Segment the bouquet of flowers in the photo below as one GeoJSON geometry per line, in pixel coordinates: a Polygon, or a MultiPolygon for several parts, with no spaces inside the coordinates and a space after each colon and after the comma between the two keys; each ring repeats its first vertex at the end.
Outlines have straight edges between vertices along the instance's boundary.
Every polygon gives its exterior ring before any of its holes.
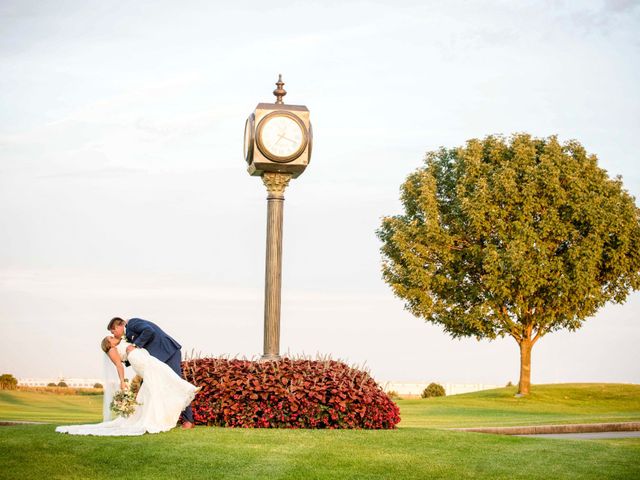
{"type": "Polygon", "coordinates": [[[136,407],[138,404],[136,401],[136,393],[130,389],[122,390],[115,393],[110,405],[110,410],[117,416],[128,417],[135,412],[136,407]]]}

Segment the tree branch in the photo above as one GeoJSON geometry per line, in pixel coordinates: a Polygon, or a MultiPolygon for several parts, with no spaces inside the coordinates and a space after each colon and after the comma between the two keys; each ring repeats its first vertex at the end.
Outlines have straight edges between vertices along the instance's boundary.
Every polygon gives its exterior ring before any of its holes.
{"type": "Polygon", "coordinates": [[[538,339],[542,337],[543,335],[547,333],[543,327],[541,326],[539,326],[537,331],[533,339],[532,340],[532,345],[536,343],[538,339]]]}
{"type": "Polygon", "coordinates": [[[502,306],[501,308],[495,309],[499,312],[499,316],[502,320],[503,325],[504,324],[506,332],[511,336],[518,342],[521,342],[522,336],[518,334],[518,330],[516,325],[511,319],[509,315],[508,310],[506,306],[502,306]]]}

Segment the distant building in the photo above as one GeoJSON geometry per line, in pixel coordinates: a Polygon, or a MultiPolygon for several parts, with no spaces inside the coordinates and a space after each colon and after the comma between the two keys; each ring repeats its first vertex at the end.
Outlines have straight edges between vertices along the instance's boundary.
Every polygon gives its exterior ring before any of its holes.
{"type": "Polygon", "coordinates": [[[45,387],[52,383],[57,384],[62,381],[66,383],[68,387],[77,388],[93,388],[96,383],[103,384],[104,380],[97,378],[63,378],[60,377],[56,378],[22,378],[18,379],[18,386],[41,387],[45,387]]]}

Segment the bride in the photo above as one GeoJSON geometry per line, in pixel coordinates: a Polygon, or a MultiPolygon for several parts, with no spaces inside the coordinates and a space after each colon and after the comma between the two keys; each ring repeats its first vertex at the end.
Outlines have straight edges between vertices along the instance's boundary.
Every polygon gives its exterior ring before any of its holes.
{"type": "Polygon", "coordinates": [[[126,388],[123,362],[128,361],[136,373],[142,377],[143,381],[136,399],[138,404],[134,413],[128,417],[120,417],[109,421],[109,405],[113,395],[105,384],[104,407],[104,422],[96,424],[63,426],[56,427],[56,432],[81,435],[119,436],[141,435],[145,433],[155,433],[167,431],[175,427],[181,413],[191,402],[199,389],[181,378],[167,365],[149,354],[147,350],[128,343],[124,338],[120,339],[113,336],[106,336],[100,346],[112,363],[116,366],[121,390],[126,388]]]}

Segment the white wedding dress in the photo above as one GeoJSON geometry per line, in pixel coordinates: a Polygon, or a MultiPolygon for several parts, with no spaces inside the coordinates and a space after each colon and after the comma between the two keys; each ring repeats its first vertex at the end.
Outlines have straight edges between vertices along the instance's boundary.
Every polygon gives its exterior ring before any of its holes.
{"type": "Polygon", "coordinates": [[[56,428],[56,432],[80,435],[113,436],[131,436],[168,431],[175,427],[181,413],[192,401],[197,391],[196,387],[179,377],[170,367],[149,354],[147,350],[138,347],[127,354],[126,349],[130,344],[123,339],[116,348],[122,361],[129,361],[136,374],[140,375],[144,379],[137,396],[137,407],[134,413],[128,417],[118,417],[113,420],[95,424],[60,426],[56,428]]]}

